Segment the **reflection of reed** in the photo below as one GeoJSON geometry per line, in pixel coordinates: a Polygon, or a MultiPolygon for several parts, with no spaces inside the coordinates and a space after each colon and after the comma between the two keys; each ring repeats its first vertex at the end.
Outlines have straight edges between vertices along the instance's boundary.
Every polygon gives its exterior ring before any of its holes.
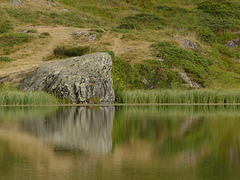
{"type": "Polygon", "coordinates": [[[114,107],[100,107],[97,109],[93,109],[85,107],[72,107],[71,109],[67,109],[58,111],[56,115],[49,116],[42,120],[27,120],[22,122],[22,128],[27,131],[44,140],[61,148],[68,150],[85,151],[95,153],[109,153],[112,148],[112,139],[111,134],[113,122],[114,112],[115,111],[114,107]]]}

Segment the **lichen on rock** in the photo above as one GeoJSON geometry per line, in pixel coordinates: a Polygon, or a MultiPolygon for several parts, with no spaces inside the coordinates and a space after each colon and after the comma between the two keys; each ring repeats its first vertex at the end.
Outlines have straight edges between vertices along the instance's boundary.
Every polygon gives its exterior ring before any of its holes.
{"type": "Polygon", "coordinates": [[[112,66],[112,60],[109,54],[101,52],[86,55],[78,57],[74,57],[53,63],[48,64],[41,67],[34,72],[30,75],[21,83],[19,88],[22,90],[27,90],[31,91],[40,90],[56,94],[60,98],[70,99],[72,103],[86,103],[94,99],[99,99],[99,103],[113,103],[115,99],[114,92],[112,86],[111,72],[112,66]]]}

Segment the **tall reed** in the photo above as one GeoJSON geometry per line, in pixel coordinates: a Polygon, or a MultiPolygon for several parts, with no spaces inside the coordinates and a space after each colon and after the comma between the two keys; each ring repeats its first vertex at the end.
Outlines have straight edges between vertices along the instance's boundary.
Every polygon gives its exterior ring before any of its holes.
{"type": "Polygon", "coordinates": [[[42,92],[29,92],[19,91],[13,90],[15,91],[10,91],[0,90],[0,105],[36,105],[57,104],[59,103],[57,99],[52,95],[42,92]]]}
{"type": "Polygon", "coordinates": [[[122,93],[121,94],[121,102],[118,103],[240,103],[240,91],[228,91],[206,90],[147,90],[149,91],[143,90],[137,90],[133,91],[126,91],[122,93]]]}

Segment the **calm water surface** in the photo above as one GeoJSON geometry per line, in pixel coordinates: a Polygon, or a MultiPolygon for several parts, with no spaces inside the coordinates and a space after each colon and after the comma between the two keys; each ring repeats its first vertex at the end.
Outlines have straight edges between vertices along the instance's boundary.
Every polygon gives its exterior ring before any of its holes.
{"type": "Polygon", "coordinates": [[[202,180],[208,179],[219,180],[240,179],[240,106],[134,106],[118,107],[111,106],[107,107],[0,107],[0,180],[17,179],[95,179],[164,179],[202,180]]]}

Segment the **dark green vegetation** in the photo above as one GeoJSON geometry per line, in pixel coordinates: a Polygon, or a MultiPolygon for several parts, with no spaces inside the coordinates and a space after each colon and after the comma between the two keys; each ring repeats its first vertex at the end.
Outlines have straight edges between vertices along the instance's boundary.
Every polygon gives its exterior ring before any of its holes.
{"type": "Polygon", "coordinates": [[[165,20],[162,19],[162,18],[155,14],[149,13],[140,13],[142,14],[138,14],[131,16],[125,17],[121,22],[121,24],[116,28],[123,29],[135,29],[139,30],[146,29],[163,29],[164,25],[166,25],[165,20]]]}
{"type": "Polygon", "coordinates": [[[56,47],[53,51],[54,56],[58,58],[72,57],[77,56],[81,56],[90,52],[90,48],[89,46],[85,46],[81,47],[82,46],[76,47],[71,47],[63,46],[59,46],[61,47],[56,47]]]}
{"type": "Polygon", "coordinates": [[[205,85],[205,82],[207,77],[209,73],[209,67],[211,63],[211,62],[202,55],[200,53],[178,47],[167,42],[161,42],[152,45],[155,50],[157,52],[156,56],[163,59],[165,64],[170,68],[176,68],[176,67],[184,70],[190,77],[192,79],[197,82],[203,86],[205,85]]]}
{"type": "Polygon", "coordinates": [[[173,71],[165,64],[159,60],[147,60],[143,61],[140,63],[131,64],[130,62],[114,56],[113,52],[109,52],[111,55],[113,59],[112,78],[113,76],[113,85],[116,92],[132,89],[147,89],[145,90],[160,88],[174,88],[181,87],[182,80],[179,75],[179,74],[173,71]]]}

